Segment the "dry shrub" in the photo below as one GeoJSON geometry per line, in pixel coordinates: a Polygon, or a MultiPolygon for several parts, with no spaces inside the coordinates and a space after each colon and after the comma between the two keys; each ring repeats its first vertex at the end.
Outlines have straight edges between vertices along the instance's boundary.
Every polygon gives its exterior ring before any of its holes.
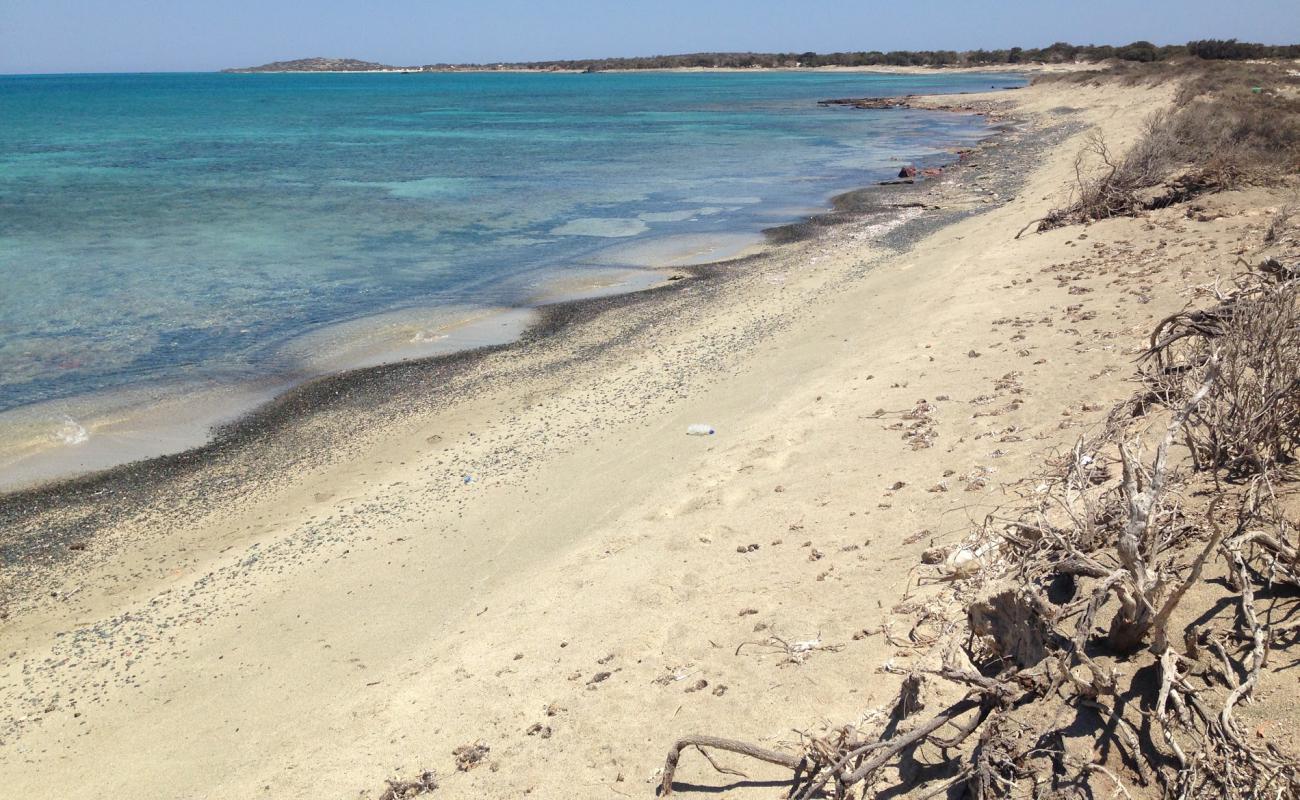
{"type": "Polygon", "coordinates": [[[1034,222],[1040,231],[1075,223],[1086,223],[1119,216],[1126,216],[1165,202],[1144,196],[1144,190],[1161,183],[1174,169],[1178,151],[1172,144],[1170,113],[1166,111],[1152,113],[1144,122],[1143,132],[1136,144],[1122,158],[1115,155],[1100,132],[1094,131],[1086,135],[1084,147],[1076,157],[1074,165],[1076,184],[1071,202],[1062,208],[1053,210],[1045,217],[1034,222]]]}
{"type": "Polygon", "coordinates": [[[1226,470],[1233,477],[1263,474],[1273,467],[1294,461],[1300,442],[1300,280],[1279,280],[1269,275],[1251,274],[1238,280],[1239,289],[1219,297],[1219,303],[1210,309],[1177,314],[1162,321],[1155,330],[1146,356],[1153,364],[1146,377],[1158,396],[1174,405],[1187,397],[1207,369],[1218,371],[1214,392],[1194,411],[1187,424],[1187,442],[1199,466],[1226,470]]]}
{"type": "Polygon", "coordinates": [[[1116,159],[1111,153],[1102,135],[1096,131],[1087,136],[1084,149],[1075,159],[1075,170],[1079,196],[1074,205],[1077,214],[1088,221],[1133,213],[1139,206],[1138,191],[1150,185],[1150,180],[1162,171],[1163,165],[1158,159],[1159,151],[1139,145],[1124,159],[1116,159]],[[1086,159],[1090,156],[1101,163],[1100,173],[1091,177],[1086,175],[1086,159]]]}
{"type": "Polygon", "coordinates": [[[1284,68],[1270,64],[1223,62],[1183,62],[1171,64],[1128,66],[1090,75],[1097,84],[1180,81],[1174,108],[1150,115],[1136,144],[1121,158],[1112,153],[1098,133],[1090,134],[1076,162],[1077,186],[1070,203],[1035,221],[1040,231],[1071,224],[1086,223],[1179,203],[1205,192],[1225,190],[1245,184],[1266,184],[1300,173],[1300,79],[1284,68]]]}
{"type": "Polygon", "coordinates": [[[1279,209],[1273,216],[1265,232],[1263,240],[1266,246],[1276,244],[1285,239],[1300,210],[1300,203],[1294,201],[1279,209]]]}

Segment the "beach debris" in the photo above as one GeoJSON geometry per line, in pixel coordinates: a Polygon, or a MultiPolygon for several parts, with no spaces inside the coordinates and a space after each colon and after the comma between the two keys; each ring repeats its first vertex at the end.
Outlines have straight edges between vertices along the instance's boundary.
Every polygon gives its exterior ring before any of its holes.
{"type": "Polygon", "coordinates": [[[981,491],[987,487],[989,482],[988,477],[996,471],[992,468],[981,465],[978,465],[969,472],[958,477],[966,483],[964,491],[969,492],[974,492],[981,491]]]}
{"type": "Polygon", "coordinates": [[[945,558],[944,565],[953,577],[970,577],[984,568],[989,562],[996,549],[994,542],[977,547],[959,547],[945,558]]]}
{"type": "Polygon", "coordinates": [[[767,639],[760,641],[745,641],[738,646],[734,654],[738,656],[746,646],[757,647],[768,653],[776,653],[785,655],[779,665],[802,665],[813,652],[840,652],[845,645],[839,644],[824,644],[819,635],[812,639],[792,642],[772,633],[767,639]]]}
{"type": "Polygon", "coordinates": [[[696,423],[688,426],[686,433],[689,436],[705,436],[714,435],[716,432],[715,428],[711,425],[703,423],[696,423]]]}
{"type": "MultiPolygon", "coordinates": [[[[903,430],[903,439],[908,442],[914,451],[931,447],[938,435],[937,427],[933,417],[936,408],[924,399],[919,399],[914,407],[900,415],[902,421],[889,425],[888,430],[903,430]]],[[[872,416],[879,417],[889,412],[879,408],[872,416]]]]}
{"type": "Polygon", "coordinates": [[[906,545],[914,544],[932,535],[931,529],[922,529],[905,537],[902,543],[906,545]]]}
{"type": "Polygon", "coordinates": [[[948,556],[948,549],[943,547],[933,547],[922,552],[921,559],[921,563],[929,565],[937,565],[943,563],[948,556]]]}
{"type": "Polygon", "coordinates": [[[533,736],[537,736],[542,739],[550,739],[554,732],[550,726],[546,726],[540,723],[535,723],[526,730],[526,735],[533,736]]]}
{"type": "Polygon", "coordinates": [[[453,750],[458,771],[466,772],[480,765],[486,758],[490,751],[490,747],[484,741],[480,740],[472,744],[461,745],[453,750]]]}
{"type": "Polygon", "coordinates": [[[462,479],[464,484],[471,484],[474,480],[473,475],[465,474],[462,479]]]}
{"type": "Polygon", "coordinates": [[[429,794],[439,789],[436,773],[432,771],[425,771],[413,780],[386,780],[387,787],[378,800],[403,800],[429,794]]]}
{"type": "Polygon", "coordinates": [[[897,177],[901,179],[909,179],[917,177],[918,172],[917,167],[910,165],[906,165],[900,169],[897,177]]]}
{"type": "Polygon", "coordinates": [[[694,672],[690,671],[694,664],[685,664],[687,665],[670,667],[664,674],[656,678],[652,681],[655,685],[666,686],[672,683],[684,680],[690,677],[694,672]]]}

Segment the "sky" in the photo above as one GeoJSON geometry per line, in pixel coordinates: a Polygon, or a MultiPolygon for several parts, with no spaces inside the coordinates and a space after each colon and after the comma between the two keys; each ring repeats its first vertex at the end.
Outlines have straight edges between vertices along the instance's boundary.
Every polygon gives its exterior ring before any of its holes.
{"type": "Polygon", "coordinates": [[[1054,42],[1121,44],[1143,39],[1166,45],[1201,38],[1232,38],[1269,43],[1300,43],[1300,1],[1289,0],[833,0],[383,0],[0,0],[0,73],[204,71],[312,56],[356,58],[396,65],[537,60],[682,53],[704,51],[817,52],[906,49],[965,49],[1045,46],[1054,42]]]}

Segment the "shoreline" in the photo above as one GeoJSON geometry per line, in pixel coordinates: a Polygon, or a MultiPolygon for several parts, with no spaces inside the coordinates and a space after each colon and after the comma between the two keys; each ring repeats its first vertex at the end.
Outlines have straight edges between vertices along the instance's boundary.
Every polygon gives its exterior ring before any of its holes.
{"type": "Polygon", "coordinates": [[[1057,64],[1027,63],[1023,64],[992,64],[984,66],[861,66],[785,67],[679,67],[636,69],[602,69],[592,73],[577,69],[479,68],[345,70],[280,70],[234,69],[218,70],[219,74],[257,75],[262,74],[399,74],[406,75],[429,74],[565,74],[706,73],[764,73],[777,72],[800,73],[866,73],[919,75],[932,74],[1005,73],[1009,74],[1067,72],[1099,68],[1099,64],[1086,62],[1072,62],[1057,64]]]}
{"type": "MultiPolygon", "coordinates": [[[[771,242],[758,251],[730,260],[673,268],[688,279],[663,282],[639,291],[540,305],[537,320],[512,342],[323,375],[295,386],[216,430],[205,445],[0,494],[0,529],[9,533],[0,543],[0,556],[9,567],[6,581],[0,583],[0,621],[22,615],[32,602],[48,596],[48,587],[71,556],[96,542],[101,532],[144,518],[200,517],[284,488],[297,471],[326,469],[353,450],[320,451],[311,443],[335,440],[340,435],[366,440],[364,430],[466,404],[499,390],[506,377],[485,366],[494,359],[529,358],[562,348],[602,320],[623,320],[631,330],[612,338],[597,331],[595,340],[574,345],[586,352],[623,346],[627,336],[647,337],[661,314],[658,308],[675,302],[707,314],[714,297],[725,297],[731,283],[761,280],[753,268],[789,260],[844,230],[865,227],[870,236],[855,242],[891,255],[907,251],[922,237],[986,209],[981,207],[940,210],[917,199],[930,191],[959,192],[974,182],[974,172],[984,160],[1002,161],[1019,148],[1007,140],[1017,126],[999,118],[967,159],[954,160],[941,181],[960,188],[940,187],[940,181],[900,184],[882,181],[834,196],[831,211],[770,229],[771,242]],[[438,386],[437,395],[423,395],[411,386],[438,386]]],[[[541,369],[556,377],[573,361],[564,358],[541,369]]],[[[1003,104],[994,102],[966,111],[987,117],[1003,104]]],[[[1016,181],[1010,170],[1000,170],[1003,179],[1016,181]]]]}
{"type": "MultiPolygon", "coordinates": [[[[206,452],[223,450],[239,438],[245,421],[263,436],[269,429],[255,421],[283,401],[309,414],[307,407],[290,396],[319,381],[366,381],[365,370],[405,363],[426,363],[432,368],[439,359],[454,359],[462,353],[495,351],[496,347],[524,343],[533,338],[533,330],[545,327],[546,306],[590,299],[604,299],[607,290],[572,285],[578,275],[589,271],[599,274],[640,273],[629,281],[639,285],[613,294],[635,294],[662,287],[677,272],[689,272],[690,266],[722,266],[764,253],[768,249],[815,236],[818,228],[849,222],[856,216],[882,213],[890,207],[876,204],[875,196],[892,181],[883,181],[837,193],[826,200],[828,210],[767,228],[752,245],[740,249],[724,243],[728,234],[715,235],[710,250],[731,251],[721,260],[698,260],[686,254],[664,264],[662,254],[649,261],[623,267],[607,264],[579,265],[558,271],[522,304],[496,310],[504,319],[513,314],[536,314],[541,318],[516,327],[506,339],[484,345],[452,340],[450,350],[431,355],[395,355],[370,364],[358,353],[335,360],[333,366],[304,364],[291,373],[267,375],[201,389],[167,393],[164,386],[124,387],[113,394],[159,394],[160,400],[111,405],[85,417],[68,415],[63,409],[78,402],[94,402],[94,395],[77,396],[43,404],[54,407],[43,416],[63,416],[85,436],[98,427],[126,427],[126,433],[106,442],[98,442],[99,432],[90,437],[100,451],[151,432],[133,427],[129,420],[153,417],[161,401],[174,405],[190,392],[200,391],[199,399],[214,409],[197,422],[188,415],[165,423],[157,431],[177,430],[166,439],[185,446],[138,444],[123,461],[105,452],[92,457],[91,466],[83,466],[78,444],[54,443],[38,449],[29,441],[26,451],[3,466],[5,470],[18,470],[18,474],[0,481],[0,521],[9,517],[3,509],[30,495],[51,499],[65,486],[85,482],[101,487],[99,479],[119,470],[165,475],[164,459],[189,464],[206,452]],[[232,408],[221,395],[246,398],[232,408]],[[559,286],[568,281],[568,292],[559,286]]],[[[367,326],[396,310],[333,323],[294,337],[279,347],[282,351],[299,340],[325,336],[351,325],[367,326]]],[[[987,128],[979,143],[1004,132],[987,113],[955,105],[929,109],[922,110],[984,116],[987,128]]],[[[924,164],[945,169],[957,163],[959,151],[954,147],[942,159],[924,164]]],[[[442,327],[458,327],[479,315],[467,312],[446,322],[442,327]]],[[[43,412],[40,408],[26,405],[3,413],[16,416],[43,412]]],[[[675,237],[669,235],[631,244],[645,248],[675,237]]],[[[415,306],[410,313],[442,313],[443,307],[415,306]]]]}
{"type": "MultiPolygon", "coordinates": [[[[913,606],[941,600],[913,574],[922,550],[959,539],[1006,500],[1004,485],[1101,420],[1090,404],[1125,395],[1126,328],[1183,303],[1178,286],[1144,278],[1138,268],[1168,226],[1198,226],[1181,212],[1015,240],[1014,231],[1066,183],[1079,134],[1100,120],[1118,143],[1137,129],[1159,91],[1127,89],[1118,111],[1096,92],[1071,89],[1071,111],[1049,89],[1012,100],[1025,123],[986,142],[939,181],[877,189],[882,202],[922,202],[886,232],[869,218],[809,228],[814,235],[731,264],[695,267],[696,279],[642,293],[554,307],[527,346],[497,349],[433,375],[405,364],[375,369],[367,386],[323,383],[313,390],[336,405],[307,419],[282,407],[277,437],[248,432],[262,458],[235,453],[120,505],[111,490],[32,521],[30,549],[9,544],[6,637],[16,655],[0,666],[0,693],[9,709],[0,764],[21,792],[63,775],[71,797],[168,791],[231,797],[272,789],[289,796],[377,796],[384,778],[435,769],[448,797],[649,793],[666,747],[685,730],[715,731],[786,749],[791,727],[854,719],[893,697],[899,679],[888,670],[929,666],[908,649],[867,633],[889,623],[901,595],[913,606]],[[1135,275],[1091,274],[1074,262],[1102,246],[1130,254],[1135,275]],[[768,635],[825,644],[794,664],[760,646],[768,635]],[[457,771],[451,750],[481,740],[494,767],[457,771]],[[716,426],[716,437],[685,437],[693,423],[716,426]]],[[[727,783],[691,759],[678,776],[679,786],[727,783]]],[[[738,796],[769,791],[762,766],[738,796]]]]}
{"type": "MultiPolygon", "coordinates": [[[[390,419],[411,413],[413,407],[404,387],[412,381],[443,386],[463,380],[464,384],[421,406],[421,413],[462,402],[491,391],[491,384],[476,380],[475,373],[487,359],[554,343],[566,333],[606,314],[654,305],[664,298],[697,291],[725,291],[726,284],[744,276],[746,268],[792,250],[838,228],[885,216],[882,228],[871,240],[891,251],[908,249],[915,238],[952,221],[905,216],[925,207],[911,199],[927,185],[882,182],[836,195],[828,212],[769,229],[773,238],[756,252],[728,260],[672,268],[686,279],[667,281],[636,291],[549,303],[536,307],[537,318],[515,340],[495,345],[458,350],[439,356],[388,363],[325,374],[292,386],[228,422],[214,427],[203,445],[0,493],[0,529],[11,533],[0,542],[0,557],[13,568],[41,564],[40,574],[64,560],[68,548],[85,546],[97,533],[143,512],[169,515],[192,503],[196,492],[204,496],[201,509],[232,503],[249,488],[245,484],[250,463],[281,461],[272,469],[282,475],[311,460],[296,450],[316,435],[301,432],[323,417],[354,414],[390,419]]],[[[0,608],[17,609],[32,576],[12,576],[0,585],[0,608]]],[[[1009,129],[992,130],[975,149],[996,146],[1009,129]]]]}
{"type": "MultiPolygon", "coordinates": [[[[1294,597],[1266,586],[1280,562],[1259,553],[1253,577],[1212,555],[1219,497],[1253,494],[1255,487],[1202,492],[1212,478],[1162,472],[1166,414],[1129,418],[1138,361],[1168,316],[1215,303],[1211,288],[1242,274],[1240,264],[1292,263],[1300,254],[1293,185],[1245,186],[1130,215],[1017,236],[1028,221],[1071,201],[1079,152],[1101,135],[1118,154],[1143,141],[1150,112],[1173,105],[1176,85],[1116,81],[1098,85],[1042,82],[1022,92],[925,101],[979,106],[1019,122],[935,182],[880,188],[881,203],[918,203],[893,216],[806,227],[814,235],[650,293],[556,307],[531,344],[499,349],[437,375],[413,367],[380,369],[369,385],[345,387],[320,414],[284,416],[282,430],[139,493],[108,493],[49,509],[1,543],[0,773],[17,796],[59,789],[64,797],[384,797],[386,782],[436,778],[438,797],[649,797],[662,785],[684,797],[764,798],[791,784],[790,770],[715,750],[722,774],[679,743],[693,732],[754,744],[792,766],[813,740],[835,750],[922,728],[982,695],[991,710],[978,741],[920,743],[877,775],[900,798],[951,787],[993,747],[1017,760],[1006,777],[1047,791],[1159,793],[1178,766],[1143,722],[1163,691],[1155,652],[1127,655],[1102,643],[1116,604],[1094,617],[1114,569],[1060,587],[1015,553],[1053,564],[1052,536],[1031,537],[1031,528],[1104,535],[1077,548],[1109,566],[1126,520],[1144,512],[1133,494],[1130,448],[1173,481],[1152,531],[1185,537],[1177,552],[1161,545],[1161,574],[1195,575],[1168,631],[1208,632],[1226,651],[1225,676],[1264,653],[1294,597]],[[1058,658],[1041,669],[1081,671],[1074,689],[1043,682],[1031,652],[1017,657],[997,624],[1012,597],[1035,596],[1050,650],[1095,635],[1093,662],[1058,658]],[[1126,722],[1160,754],[1145,783],[1121,744],[1098,750],[1126,722]],[[893,725],[922,674],[921,727],[893,725]],[[1099,685],[1125,714],[1076,715],[1099,685]],[[1078,507],[1096,529],[1068,528],[1078,507]]],[[[1297,764],[1295,677],[1284,657],[1253,671],[1254,703],[1242,703],[1212,657],[1195,690],[1273,757],[1297,764]]],[[[1192,460],[1176,441],[1170,466],[1192,460]]]]}

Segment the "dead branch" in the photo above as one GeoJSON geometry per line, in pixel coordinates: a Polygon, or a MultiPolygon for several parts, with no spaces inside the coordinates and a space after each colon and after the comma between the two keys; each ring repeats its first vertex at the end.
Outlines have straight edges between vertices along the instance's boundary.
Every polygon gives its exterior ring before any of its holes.
{"type": "Polygon", "coordinates": [[[704,735],[695,735],[679,739],[669,751],[662,776],[661,789],[663,796],[671,795],[673,779],[682,751],[688,747],[694,747],[704,752],[702,748],[707,747],[746,756],[793,770],[800,770],[803,763],[803,757],[783,753],[736,740],[704,735]]]}

